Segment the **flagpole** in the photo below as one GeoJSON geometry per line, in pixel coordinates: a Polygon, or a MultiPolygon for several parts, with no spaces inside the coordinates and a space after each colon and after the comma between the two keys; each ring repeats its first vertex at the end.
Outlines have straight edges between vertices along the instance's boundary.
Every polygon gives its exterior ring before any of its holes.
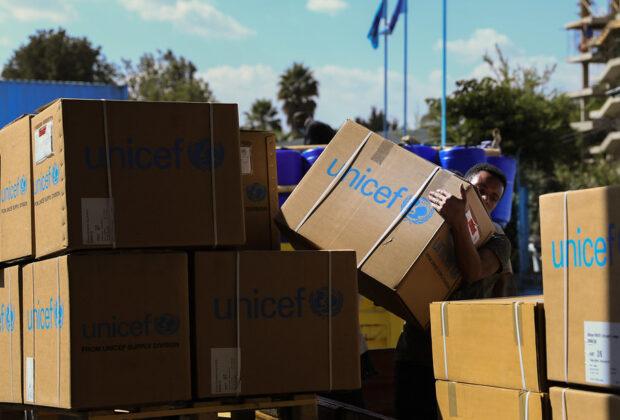
{"type": "Polygon", "coordinates": [[[384,3],[384,111],[383,132],[383,136],[387,139],[388,133],[388,68],[388,0],[385,0],[384,3]]]}
{"type": "Polygon", "coordinates": [[[407,0],[405,0],[404,21],[404,99],[403,132],[403,136],[407,136],[407,72],[408,62],[407,64],[408,52],[408,7],[407,0]]]}
{"type": "Polygon", "coordinates": [[[446,95],[447,61],[446,46],[447,48],[447,0],[443,0],[443,10],[442,17],[443,23],[442,52],[442,89],[441,112],[441,149],[445,148],[447,135],[446,130],[446,95]]]}

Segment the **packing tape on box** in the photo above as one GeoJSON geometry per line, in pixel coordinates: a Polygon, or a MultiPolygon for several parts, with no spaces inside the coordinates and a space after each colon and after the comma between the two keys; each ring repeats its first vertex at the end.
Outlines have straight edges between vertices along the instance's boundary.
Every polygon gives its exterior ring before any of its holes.
{"type": "Polygon", "coordinates": [[[521,315],[520,306],[523,302],[522,301],[518,301],[513,303],[514,309],[514,317],[515,335],[516,337],[519,361],[522,387],[523,390],[527,390],[527,387],[522,347],[523,343],[522,330],[522,319],[521,315]]]}
{"type": "Polygon", "coordinates": [[[568,247],[568,201],[567,192],[563,192],[563,221],[564,255],[563,284],[563,346],[564,376],[565,382],[568,382],[568,265],[569,267],[568,260],[569,256],[568,247]]]}
{"type": "Polygon", "coordinates": [[[441,302],[441,324],[443,344],[444,366],[445,379],[448,380],[448,365],[447,346],[447,342],[446,338],[448,334],[448,329],[447,316],[445,312],[445,307],[448,302],[441,302]]]}
{"type": "Polygon", "coordinates": [[[298,232],[302,226],[322,203],[346,174],[348,170],[360,153],[363,148],[367,143],[373,132],[369,131],[345,163],[341,169],[321,195],[311,207],[295,228],[295,232],[298,232]]]}
{"type": "Polygon", "coordinates": [[[427,177],[420,187],[408,202],[406,206],[403,207],[398,215],[379,237],[378,239],[358,264],[357,268],[360,269],[367,260],[385,239],[393,230],[397,224],[401,222],[407,215],[418,201],[421,195],[430,183],[436,174],[440,171],[441,167],[435,167],[433,171],[427,177]]]}
{"type": "MultiPolygon", "coordinates": [[[[9,349],[10,357],[9,355],[10,373],[11,400],[15,402],[14,389],[14,385],[13,381],[14,375],[13,352],[13,331],[9,331],[9,349]]],[[[13,299],[12,288],[12,277],[10,269],[8,276],[9,286],[9,304],[12,304],[13,299]]],[[[13,324],[15,320],[13,317],[13,324]]]]}
{"type": "MultiPolygon", "coordinates": [[[[36,329],[33,324],[32,333],[32,357],[30,358],[26,358],[26,365],[24,368],[25,372],[24,379],[26,383],[26,391],[24,397],[25,402],[29,402],[36,403],[36,398],[34,382],[35,357],[36,329]],[[29,372],[28,359],[32,359],[32,367],[29,372]]],[[[34,309],[35,283],[35,270],[36,264],[32,264],[31,277],[31,290],[32,294],[31,298],[32,306],[34,309]]],[[[33,320],[34,323],[34,317],[33,320]]]]}
{"type": "Polygon", "coordinates": [[[211,143],[210,147],[211,169],[212,204],[213,220],[214,242],[214,248],[218,245],[217,212],[217,206],[216,183],[215,174],[216,170],[215,159],[215,149],[214,126],[214,111],[213,113],[214,104],[209,104],[210,124],[210,131],[211,143]]]}
{"type": "Polygon", "coordinates": [[[449,411],[449,415],[451,418],[458,417],[458,406],[457,401],[456,382],[448,382],[448,395],[449,411]]]}
{"type": "MultiPolygon", "coordinates": [[[[61,361],[61,330],[60,325],[57,325],[56,331],[57,333],[57,400],[59,407],[61,402],[61,390],[60,386],[61,382],[61,367],[60,369],[61,361]]],[[[56,313],[56,322],[60,324],[60,258],[56,258],[56,277],[57,285],[56,292],[57,290],[56,313]]]]}
{"type": "Polygon", "coordinates": [[[110,146],[108,126],[108,120],[107,101],[102,98],[103,119],[104,137],[106,161],[106,166],[108,190],[108,205],[111,227],[110,225],[110,230],[112,242],[112,247],[116,249],[116,237],[115,220],[114,203],[112,181],[110,146]]]}
{"type": "Polygon", "coordinates": [[[529,409],[530,391],[526,391],[519,394],[519,418],[522,420],[529,420],[529,409]]]}
{"type": "Polygon", "coordinates": [[[567,388],[563,388],[562,391],[561,399],[562,405],[562,420],[567,420],[567,410],[566,393],[568,390],[567,388]]]}

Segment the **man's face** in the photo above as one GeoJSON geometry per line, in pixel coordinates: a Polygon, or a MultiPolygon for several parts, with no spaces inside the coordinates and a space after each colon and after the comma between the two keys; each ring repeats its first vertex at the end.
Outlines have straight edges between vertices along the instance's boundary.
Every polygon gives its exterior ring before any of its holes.
{"type": "Polygon", "coordinates": [[[473,176],[470,181],[477,189],[481,197],[487,211],[490,213],[494,210],[502,196],[504,191],[503,185],[497,177],[486,171],[481,171],[473,176]]]}

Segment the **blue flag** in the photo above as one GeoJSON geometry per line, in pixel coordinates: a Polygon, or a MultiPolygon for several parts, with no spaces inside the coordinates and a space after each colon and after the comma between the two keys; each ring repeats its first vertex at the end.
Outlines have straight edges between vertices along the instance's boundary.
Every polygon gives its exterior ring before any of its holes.
{"type": "Polygon", "coordinates": [[[407,13],[407,0],[399,0],[397,5],[392,15],[391,19],[389,23],[389,33],[392,33],[397,23],[398,19],[401,13],[402,14],[407,13]]]}
{"type": "Polygon", "coordinates": [[[367,36],[370,41],[373,48],[377,49],[379,44],[379,40],[381,20],[386,17],[385,10],[385,0],[382,0],[377,10],[372,22],[371,27],[369,31],[367,36]]]}

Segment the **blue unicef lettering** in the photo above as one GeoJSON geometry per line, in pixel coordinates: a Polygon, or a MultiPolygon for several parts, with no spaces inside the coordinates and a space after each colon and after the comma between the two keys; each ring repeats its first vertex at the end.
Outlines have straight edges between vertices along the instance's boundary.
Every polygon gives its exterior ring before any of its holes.
{"type": "Polygon", "coordinates": [[[132,319],[126,319],[111,315],[111,319],[90,322],[81,324],[81,334],[84,339],[98,339],[125,338],[129,337],[133,338],[155,336],[172,336],[178,333],[180,326],[180,319],[176,316],[170,313],[166,313],[156,316],[148,313],[141,317],[132,319]]]}
{"type": "Polygon", "coordinates": [[[252,202],[259,202],[265,199],[267,195],[267,188],[263,184],[257,183],[253,183],[253,184],[246,186],[245,190],[247,199],[252,202]]]}
{"type": "Polygon", "coordinates": [[[188,156],[191,163],[195,168],[202,170],[210,170],[214,166],[216,168],[220,166],[224,160],[225,150],[221,144],[216,144],[213,151],[213,157],[211,150],[211,142],[206,139],[190,144],[188,151],[188,156]],[[213,159],[213,166],[212,164],[212,157],[213,159]]]}
{"type": "Polygon", "coordinates": [[[13,333],[15,326],[15,312],[12,304],[4,305],[6,304],[0,304],[0,333],[6,332],[9,333],[13,333]]]}
{"type": "MultiPolygon", "coordinates": [[[[416,203],[409,212],[404,220],[405,220],[414,224],[423,224],[431,218],[435,213],[433,208],[430,203],[427,199],[423,197],[419,197],[416,203]]],[[[407,199],[403,200],[403,204],[401,205],[401,209],[404,209],[409,203],[413,196],[409,196],[407,199]]]]}
{"type": "Polygon", "coordinates": [[[174,335],[178,332],[180,324],[180,320],[178,318],[171,314],[166,313],[157,318],[155,322],[155,328],[157,332],[161,335],[168,336],[174,335]]]}
{"type": "Polygon", "coordinates": [[[28,180],[25,176],[21,176],[14,182],[9,182],[9,185],[3,188],[0,192],[0,201],[2,203],[11,201],[27,193],[28,185],[28,180]]]}
{"type": "Polygon", "coordinates": [[[24,175],[20,178],[19,185],[20,194],[25,194],[27,190],[28,185],[27,183],[27,179],[24,175]]]}
{"type": "Polygon", "coordinates": [[[64,322],[64,305],[59,297],[55,299],[50,296],[49,304],[43,304],[42,306],[38,300],[37,303],[34,307],[27,310],[27,329],[30,331],[39,330],[62,329],[64,322]]]}
{"type": "Polygon", "coordinates": [[[608,265],[613,265],[615,254],[620,253],[620,232],[617,231],[614,224],[609,224],[607,236],[592,237],[586,236],[582,237],[582,231],[580,227],[577,227],[575,234],[565,242],[564,240],[552,240],[550,245],[552,260],[552,264],[555,269],[562,269],[566,267],[604,267],[608,265]]]}
{"type": "MultiPolygon", "coordinates": [[[[245,319],[262,319],[285,318],[301,318],[304,314],[304,303],[306,300],[306,288],[298,288],[293,296],[263,296],[258,289],[254,289],[251,296],[244,296],[239,299],[239,306],[238,310],[241,317],[245,319]]],[[[213,300],[213,309],[215,318],[221,320],[231,320],[236,319],[237,310],[236,299],[215,297],[213,300]]]]}
{"type": "Polygon", "coordinates": [[[60,178],[60,169],[57,163],[52,164],[54,165],[49,166],[45,172],[39,177],[35,179],[34,184],[34,195],[37,195],[47,190],[52,186],[58,185],[60,178]]]}
{"type": "Polygon", "coordinates": [[[327,287],[323,287],[312,292],[310,296],[310,306],[313,313],[318,316],[329,316],[330,310],[332,317],[338,315],[341,311],[343,307],[344,299],[343,295],[339,290],[331,289],[331,296],[327,287]]]}

